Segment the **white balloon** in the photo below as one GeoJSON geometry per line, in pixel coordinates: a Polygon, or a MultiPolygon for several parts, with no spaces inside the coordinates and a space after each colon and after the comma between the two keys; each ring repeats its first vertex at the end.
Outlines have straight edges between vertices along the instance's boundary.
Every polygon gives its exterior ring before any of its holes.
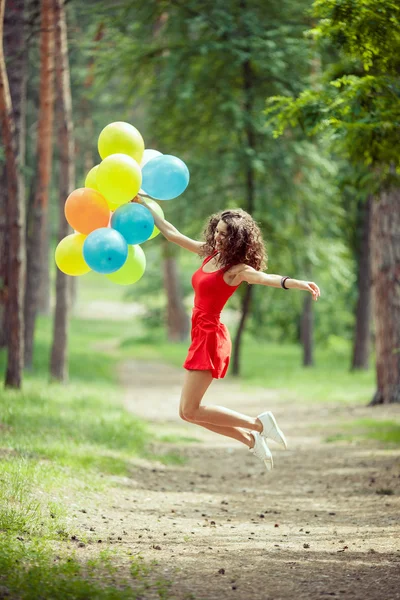
{"type": "Polygon", "coordinates": [[[152,149],[145,149],[144,151],[142,160],[140,164],[141,168],[148,162],[152,159],[162,154],[162,153],[156,150],[152,149]]]}

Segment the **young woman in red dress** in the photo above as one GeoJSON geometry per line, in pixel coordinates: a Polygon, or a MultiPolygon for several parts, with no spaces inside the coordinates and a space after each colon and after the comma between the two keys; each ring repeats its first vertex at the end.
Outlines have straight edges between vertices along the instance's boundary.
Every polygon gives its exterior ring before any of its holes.
{"type": "MultiPolygon", "coordinates": [[[[183,419],[242,442],[259,458],[264,461],[267,470],[273,469],[273,459],[267,443],[268,437],[287,449],[286,439],[270,411],[251,417],[220,406],[204,406],[201,401],[214,378],[223,378],[227,372],[231,350],[231,343],[228,330],[220,320],[220,314],[226,303],[242,282],[289,289],[307,290],[316,301],[321,294],[316,283],[264,273],[266,254],[261,232],[257,224],[249,214],[240,209],[227,210],[211,216],[206,227],[204,241],[193,240],[180,233],[173,225],[158,215],[148,206],[154,216],[155,224],[166,239],[204,258],[201,266],[193,275],[192,280],[195,296],[192,318],[191,343],[184,365],[186,372],[180,403],[180,415],[183,419]]],[[[142,199],[137,197],[138,201],[146,205],[142,199]]]]}

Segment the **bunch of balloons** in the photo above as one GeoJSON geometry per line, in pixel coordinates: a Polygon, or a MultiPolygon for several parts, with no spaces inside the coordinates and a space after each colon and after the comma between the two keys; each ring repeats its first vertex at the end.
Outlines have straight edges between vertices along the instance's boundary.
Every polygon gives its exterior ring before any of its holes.
{"type": "Polygon", "coordinates": [[[55,252],[55,260],[59,269],[68,275],[75,276],[83,275],[91,270],[105,275],[113,282],[124,286],[137,282],[144,275],[146,264],[145,255],[140,244],[159,235],[151,210],[142,205],[132,201],[139,192],[149,197],[147,204],[163,218],[163,210],[155,200],[171,200],[180,195],[186,188],[189,182],[189,171],[184,162],[175,156],[161,154],[158,150],[145,149],[142,136],[134,126],[125,122],[115,122],[108,125],[102,130],[98,139],[98,149],[102,162],[90,169],[85,181],[85,187],[77,189],[68,196],[65,205],[65,217],[75,232],[60,241],[55,252]]]}

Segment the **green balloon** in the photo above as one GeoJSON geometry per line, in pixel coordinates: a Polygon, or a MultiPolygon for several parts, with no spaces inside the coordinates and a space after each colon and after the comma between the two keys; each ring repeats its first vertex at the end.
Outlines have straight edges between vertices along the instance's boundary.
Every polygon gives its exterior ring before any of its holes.
{"type": "Polygon", "coordinates": [[[114,283],[121,285],[130,285],[135,283],[141,279],[145,271],[146,265],[146,260],[145,255],[142,249],[139,245],[130,245],[128,248],[128,256],[123,266],[116,272],[106,275],[107,278],[114,283]]]}
{"type": "MultiPolygon", "coordinates": [[[[146,199],[146,204],[157,213],[160,217],[164,218],[164,213],[162,208],[161,207],[155,200],[151,199],[146,199]]],[[[151,236],[146,241],[153,239],[158,235],[159,235],[160,231],[155,225],[151,236]]]]}

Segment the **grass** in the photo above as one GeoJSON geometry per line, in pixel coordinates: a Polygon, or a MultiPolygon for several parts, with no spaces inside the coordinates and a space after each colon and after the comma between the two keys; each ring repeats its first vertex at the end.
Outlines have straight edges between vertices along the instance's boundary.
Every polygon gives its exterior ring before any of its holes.
{"type": "Polygon", "coordinates": [[[129,562],[129,569],[125,569],[123,576],[118,571],[118,584],[116,581],[118,557],[109,551],[99,551],[96,557],[84,562],[73,556],[55,557],[46,546],[36,541],[25,544],[8,536],[0,535],[0,594],[5,593],[4,597],[17,597],[22,600],[36,600],[40,598],[66,598],[76,600],[86,600],[91,597],[100,600],[131,600],[143,598],[147,590],[151,590],[153,597],[168,598],[169,580],[160,580],[152,584],[148,581],[149,568],[141,562],[140,556],[136,557],[126,555],[125,562],[129,562]]]}
{"type": "MultiPolygon", "coordinates": [[[[152,583],[148,567],[136,558],[118,555],[107,557],[96,548],[92,550],[93,560],[86,563],[66,549],[66,544],[74,534],[85,540],[86,531],[76,531],[72,517],[71,495],[80,502],[88,502],[97,493],[103,493],[115,486],[116,478],[128,476],[135,468],[133,459],[138,456],[162,461],[167,464],[182,464],[182,457],[172,452],[159,456],[152,455],[146,445],[148,426],[123,409],[122,391],[117,384],[118,353],[105,353],[100,347],[126,332],[127,323],[72,319],[70,335],[70,381],[68,385],[48,382],[48,373],[51,333],[51,320],[42,318],[37,323],[33,371],[25,373],[23,390],[1,390],[0,417],[0,594],[26,599],[47,598],[141,598],[149,585],[158,598],[168,598],[169,583],[161,580],[152,583]],[[118,582],[110,580],[110,565],[118,565],[122,560],[131,562],[132,570],[123,580],[118,574],[118,582]]],[[[6,369],[4,351],[0,356],[0,374],[6,369]]]]}
{"type": "Polygon", "coordinates": [[[167,435],[163,435],[159,437],[159,441],[166,443],[170,443],[174,444],[181,443],[198,443],[200,440],[197,438],[189,436],[184,436],[173,434],[169,434],[167,435]]]}
{"type": "Polygon", "coordinates": [[[323,402],[355,404],[356,403],[367,404],[372,397],[375,386],[375,374],[373,370],[358,372],[349,372],[350,356],[350,345],[346,345],[337,350],[330,348],[315,348],[315,367],[302,367],[302,349],[296,345],[263,344],[252,342],[246,342],[243,351],[243,376],[245,381],[252,384],[281,390],[282,399],[292,400],[298,402],[323,402]]]}
{"type": "Polygon", "coordinates": [[[324,440],[327,442],[342,441],[357,441],[372,440],[377,441],[383,444],[387,447],[395,447],[400,446],[400,423],[390,420],[379,421],[372,419],[359,419],[339,426],[346,431],[341,432],[341,433],[329,436],[324,440]]]}

